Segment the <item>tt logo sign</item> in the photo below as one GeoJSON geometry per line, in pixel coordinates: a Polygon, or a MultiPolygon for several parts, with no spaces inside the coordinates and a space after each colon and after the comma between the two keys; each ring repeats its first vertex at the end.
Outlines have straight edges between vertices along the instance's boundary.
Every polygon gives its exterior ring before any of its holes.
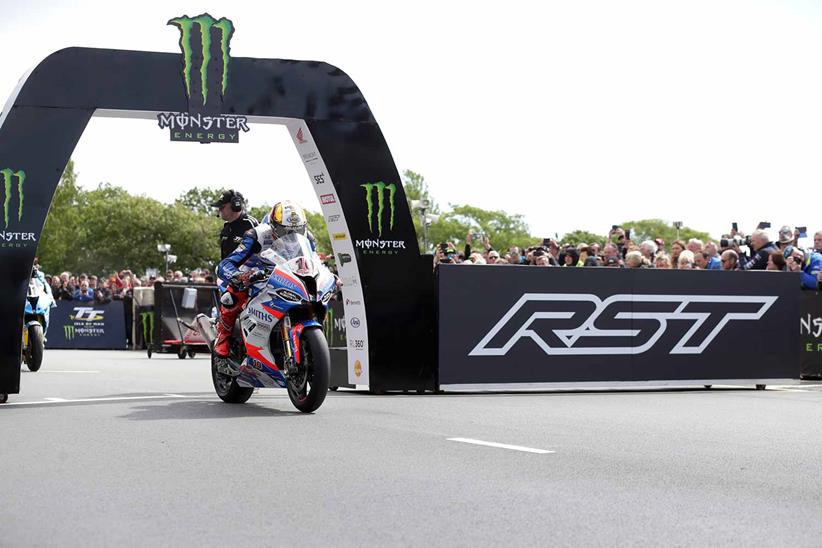
{"type": "Polygon", "coordinates": [[[85,321],[89,322],[94,321],[100,321],[104,319],[103,310],[96,310],[91,307],[75,307],[74,310],[75,314],[69,318],[78,321],[85,321]]]}
{"type": "MultiPolygon", "coordinates": [[[[670,331],[674,342],[668,354],[701,354],[731,321],[758,321],[779,297],[773,296],[682,295],[613,295],[603,300],[592,294],[560,294],[526,293],[516,302],[470,352],[468,356],[504,356],[520,340],[529,339],[535,343],[548,355],[614,355],[641,354],[651,349],[670,331]]],[[[671,345],[670,335],[664,339],[671,345]]]]}
{"type": "Polygon", "coordinates": [[[205,13],[196,17],[181,16],[170,20],[167,24],[177,26],[181,32],[180,45],[183,56],[183,77],[187,95],[190,101],[192,94],[192,76],[196,60],[199,65],[200,87],[203,107],[207,102],[209,91],[209,66],[212,59],[212,31],[217,31],[219,35],[219,54],[221,58],[220,97],[224,96],[228,86],[230,53],[229,43],[234,31],[233,23],[224,17],[216,21],[210,14],[205,13]],[[195,39],[195,25],[198,33],[200,49],[196,49],[195,39]]]}

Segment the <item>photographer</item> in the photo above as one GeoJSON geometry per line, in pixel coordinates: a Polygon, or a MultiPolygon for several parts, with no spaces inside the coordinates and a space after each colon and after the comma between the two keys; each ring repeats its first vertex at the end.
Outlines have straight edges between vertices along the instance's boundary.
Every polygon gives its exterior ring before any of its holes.
{"type": "Polygon", "coordinates": [[[803,289],[817,290],[822,277],[822,254],[812,252],[806,253],[800,248],[791,246],[785,250],[785,256],[787,257],[788,271],[801,273],[801,285],[803,289]]]}
{"type": "MultiPolygon", "coordinates": [[[[751,248],[753,252],[753,257],[746,262],[742,262],[739,266],[739,270],[765,270],[767,266],[769,254],[778,249],[770,240],[766,232],[761,229],[757,229],[751,235],[751,248]]],[[[739,244],[735,239],[734,244],[734,249],[739,254],[739,244]]]]}

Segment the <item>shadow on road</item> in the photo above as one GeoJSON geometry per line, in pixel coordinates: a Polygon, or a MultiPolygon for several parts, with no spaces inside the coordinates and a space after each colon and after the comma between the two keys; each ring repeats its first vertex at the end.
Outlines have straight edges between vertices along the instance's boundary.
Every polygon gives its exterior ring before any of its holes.
{"type": "MultiPolygon", "coordinates": [[[[239,404],[228,404],[216,401],[182,401],[176,400],[171,402],[165,402],[152,405],[143,405],[132,407],[129,413],[120,417],[131,420],[169,420],[192,419],[196,420],[209,419],[231,419],[245,417],[292,417],[306,415],[293,409],[285,410],[261,406],[253,403],[239,404]]],[[[291,407],[291,403],[286,399],[282,404],[291,407]]]]}

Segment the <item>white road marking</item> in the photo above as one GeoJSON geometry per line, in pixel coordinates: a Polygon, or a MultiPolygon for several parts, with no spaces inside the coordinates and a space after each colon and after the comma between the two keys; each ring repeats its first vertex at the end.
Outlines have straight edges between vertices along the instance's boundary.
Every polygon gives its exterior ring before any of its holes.
{"type": "Polygon", "coordinates": [[[99,373],[99,371],[93,370],[42,370],[38,372],[42,374],[45,373],[73,373],[88,374],[99,373]]]}
{"type": "Polygon", "coordinates": [[[453,441],[458,442],[478,445],[512,450],[531,453],[544,454],[556,453],[554,451],[532,448],[521,446],[505,444],[465,438],[447,438],[448,441],[453,441]]]}
{"type": "Polygon", "coordinates": [[[101,398],[67,399],[55,398],[46,398],[42,401],[16,402],[12,402],[0,405],[0,408],[7,406],[22,405],[38,405],[51,404],[74,403],[97,402],[107,402],[161,399],[168,399],[187,398],[185,396],[174,394],[160,394],[162,395],[140,396],[132,396],[101,398]]]}

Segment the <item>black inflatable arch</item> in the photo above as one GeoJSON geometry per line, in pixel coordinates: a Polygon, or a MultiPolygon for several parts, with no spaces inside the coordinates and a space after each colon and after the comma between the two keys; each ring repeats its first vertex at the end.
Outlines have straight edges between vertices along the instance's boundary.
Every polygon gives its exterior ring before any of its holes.
{"type": "MultiPolygon", "coordinates": [[[[290,119],[305,127],[333,185],[333,207],[340,207],[353,253],[341,266],[341,274],[361,286],[363,302],[347,302],[346,315],[361,313],[366,317],[367,337],[365,346],[349,337],[349,362],[359,361],[367,370],[366,380],[372,390],[429,389],[435,387],[434,357],[433,279],[430,258],[420,255],[401,180],[381,132],[360,90],[344,72],[326,63],[271,59],[231,58],[231,84],[215,113],[290,119]],[[405,242],[394,254],[381,251],[374,230],[374,218],[364,194],[373,188],[362,186],[377,182],[395,186],[396,195],[384,224],[392,242],[405,242]],[[353,246],[354,241],[370,242],[369,246],[353,246]]],[[[0,301],[0,393],[19,393],[22,320],[27,285],[42,228],[60,176],[89,120],[98,109],[123,113],[189,112],[189,103],[181,78],[181,54],[81,48],[69,48],[54,53],[37,66],[7,104],[0,123],[0,172],[6,171],[0,187],[8,204],[0,221],[0,285],[6,293],[0,301]]]]}

